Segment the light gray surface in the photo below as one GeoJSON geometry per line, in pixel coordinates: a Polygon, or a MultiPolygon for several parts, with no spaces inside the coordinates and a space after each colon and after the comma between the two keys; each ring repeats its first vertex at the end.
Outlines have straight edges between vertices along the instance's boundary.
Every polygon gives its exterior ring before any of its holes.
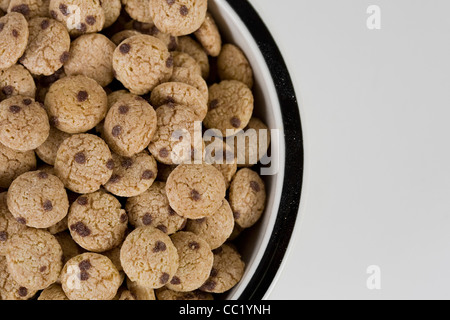
{"type": "Polygon", "coordinates": [[[380,299],[450,298],[450,144],[450,42],[448,36],[450,28],[450,0],[377,0],[250,0],[265,21],[278,43],[293,75],[300,100],[306,151],[306,172],[300,224],[281,273],[267,298],[276,299],[380,299]],[[381,7],[382,30],[367,30],[367,6],[374,4],[381,7]],[[371,264],[381,267],[381,290],[369,290],[365,284],[369,275],[365,272],[371,264]]]}

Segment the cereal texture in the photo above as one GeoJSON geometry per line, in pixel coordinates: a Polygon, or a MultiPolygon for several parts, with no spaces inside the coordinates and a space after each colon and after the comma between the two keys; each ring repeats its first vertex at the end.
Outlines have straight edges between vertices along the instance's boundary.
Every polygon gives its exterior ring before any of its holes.
{"type": "Polygon", "coordinates": [[[177,51],[175,51],[171,54],[173,54],[174,62],[174,68],[186,68],[193,72],[194,73],[199,74],[201,77],[202,73],[201,68],[197,61],[188,54],[183,52],[177,51]]]}
{"type": "Polygon", "coordinates": [[[51,126],[50,130],[49,135],[46,141],[38,147],[35,151],[39,158],[46,163],[50,165],[54,165],[55,163],[56,155],[59,148],[63,141],[73,135],[61,131],[51,126]]]}
{"type": "Polygon", "coordinates": [[[27,97],[34,98],[36,93],[36,86],[34,80],[31,75],[29,71],[20,65],[16,64],[9,68],[4,70],[0,70],[0,101],[9,98],[9,97],[19,95],[27,97]]]}
{"type": "Polygon", "coordinates": [[[12,215],[9,210],[7,206],[7,194],[7,192],[0,193],[0,256],[6,255],[6,247],[12,236],[23,231],[27,227],[17,221],[12,215]]]}
{"type": "Polygon", "coordinates": [[[204,292],[197,290],[190,292],[179,292],[171,290],[166,287],[164,287],[157,290],[156,291],[156,295],[158,300],[214,300],[213,295],[209,293],[204,292]]]}
{"type": "Polygon", "coordinates": [[[17,12],[23,14],[25,18],[29,20],[35,17],[49,17],[49,6],[50,0],[10,0],[8,8],[8,12],[17,12]]]}
{"type": "Polygon", "coordinates": [[[249,62],[244,54],[240,48],[232,44],[225,44],[222,49],[218,58],[217,63],[219,77],[223,80],[235,80],[240,81],[247,85],[250,88],[252,88],[254,83],[253,76],[253,72],[249,62]]]}
{"type": "Polygon", "coordinates": [[[0,9],[5,12],[7,11],[9,4],[11,0],[0,0],[0,9]]]}
{"type": "Polygon", "coordinates": [[[266,155],[269,148],[270,144],[271,137],[269,128],[258,118],[252,118],[245,129],[245,130],[237,134],[236,138],[246,142],[244,147],[240,147],[236,140],[234,146],[235,148],[235,154],[238,160],[238,167],[250,167],[256,164],[266,155]]]}
{"type": "Polygon", "coordinates": [[[188,54],[195,59],[201,68],[203,78],[208,78],[210,71],[210,66],[208,57],[202,46],[197,42],[193,39],[187,36],[178,38],[178,46],[177,50],[188,54]]]}
{"type": "Polygon", "coordinates": [[[7,269],[6,257],[0,255],[0,300],[27,300],[31,298],[36,294],[37,290],[33,290],[20,285],[12,278],[12,276],[7,269]]]}
{"type": "Polygon", "coordinates": [[[122,0],[122,3],[124,6],[125,11],[128,13],[131,18],[140,22],[149,23],[153,22],[152,15],[151,17],[150,10],[150,1],[148,0],[122,0]]]}
{"type": "Polygon", "coordinates": [[[8,188],[12,181],[21,174],[36,168],[36,159],[34,150],[24,152],[16,151],[7,147],[0,143],[0,188],[8,188]]]}
{"type": "Polygon", "coordinates": [[[118,45],[125,40],[133,36],[139,35],[142,33],[136,30],[123,30],[113,35],[110,40],[117,46],[118,45]]]}
{"type": "Polygon", "coordinates": [[[59,233],[54,235],[57,240],[59,243],[62,249],[63,255],[62,260],[64,265],[68,260],[69,260],[74,257],[83,253],[84,253],[85,250],[83,249],[76,243],[68,232],[61,232],[59,233]]]}
{"type": "Polygon", "coordinates": [[[104,29],[110,26],[117,20],[120,15],[121,11],[121,0],[109,0],[107,1],[101,1],[101,5],[104,11],[105,17],[104,29]]]}
{"type": "Polygon", "coordinates": [[[205,142],[206,146],[205,155],[205,162],[213,165],[217,169],[221,172],[225,180],[227,190],[232,179],[236,172],[238,167],[237,163],[237,159],[233,150],[229,145],[219,138],[215,137],[211,142],[205,142]]]}
{"type": "Polygon", "coordinates": [[[205,80],[201,76],[191,69],[182,67],[174,68],[172,76],[169,81],[174,82],[180,82],[185,83],[192,86],[196,88],[201,92],[204,97],[205,104],[208,102],[209,93],[209,89],[207,84],[205,80]]]}
{"type": "Polygon", "coordinates": [[[211,14],[207,12],[206,18],[204,22],[198,30],[194,33],[197,39],[203,47],[207,53],[211,56],[216,57],[220,54],[222,46],[222,41],[220,33],[216,24],[211,14]]]}
{"type": "Polygon", "coordinates": [[[54,284],[49,287],[43,290],[39,296],[38,300],[61,300],[59,301],[65,300],[69,300],[65,294],[60,284],[54,284]]]}
{"type": "Polygon", "coordinates": [[[129,279],[127,279],[127,286],[133,297],[137,300],[156,300],[154,289],[150,288],[140,285],[136,282],[134,282],[129,279]]]}
{"type": "Polygon", "coordinates": [[[25,18],[22,14],[16,12],[12,12],[0,18],[0,70],[9,68],[15,64],[23,54],[27,46],[29,34],[28,24],[25,18]]]}

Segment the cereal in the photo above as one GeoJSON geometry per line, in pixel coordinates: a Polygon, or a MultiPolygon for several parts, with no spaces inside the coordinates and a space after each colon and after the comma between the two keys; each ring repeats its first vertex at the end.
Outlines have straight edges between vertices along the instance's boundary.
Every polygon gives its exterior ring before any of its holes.
{"type": "Polygon", "coordinates": [[[218,73],[221,80],[235,80],[240,81],[246,84],[249,88],[253,88],[253,72],[249,62],[244,54],[241,49],[236,46],[232,44],[225,44],[222,49],[219,56],[217,61],[218,73]]]}
{"type": "Polygon", "coordinates": [[[206,79],[209,76],[210,70],[209,60],[207,55],[202,46],[198,42],[187,36],[178,38],[178,46],[177,50],[188,54],[195,59],[200,66],[201,67],[202,77],[206,79]]]}
{"type": "Polygon", "coordinates": [[[16,12],[12,12],[0,18],[0,70],[9,68],[15,64],[23,54],[27,46],[29,35],[28,24],[25,18],[22,14],[16,12]]]}
{"type": "Polygon", "coordinates": [[[17,12],[23,14],[25,18],[29,20],[35,17],[49,17],[49,6],[50,0],[10,0],[8,8],[8,12],[17,12]]]}
{"type": "Polygon", "coordinates": [[[32,170],[36,169],[36,158],[34,150],[23,152],[17,151],[9,148],[0,143],[0,188],[8,188],[12,181],[21,174],[26,172],[32,170]]]}
{"type": "Polygon", "coordinates": [[[13,96],[20,95],[26,97],[34,98],[36,93],[36,86],[34,80],[29,71],[22,66],[17,64],[9,68],[4,70],[0,70],[0,101],[8,98],[13,96]]]}
{"type": "Polygon", "coordinates": [[[216,57],[220,54],[222,46],[222,40],[217,26],[211,14],[207,12],[206,18],[204,22],[198,30],[194,33],[197,39],[202,45],[206,52],[211,56],[216,57]]]}

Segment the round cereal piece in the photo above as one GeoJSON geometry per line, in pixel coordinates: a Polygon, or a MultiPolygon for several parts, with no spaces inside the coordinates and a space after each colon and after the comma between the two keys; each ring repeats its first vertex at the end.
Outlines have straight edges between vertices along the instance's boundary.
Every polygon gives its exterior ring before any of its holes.
{"type": "Polygon", "coordinates": [[[61,274],[61,280],[63,291],[70,300],[112,300],[115,296],[121,284],[121,277],[118,271],[110,259],[103,255],[95,253],[84,253],[69,260],[65,265],[61,274]]]}
{"type": "Polygon", "coordinates": [[[72,43],[70,47],[70,56],[64,67],[65,72],[68,76],[77,75],[84,75],[98,82],[103,87],[104,87],[111,83],[114,78],[112,63],[112,58],[116,45],[106,37],[104,35],[95,33],[81,36],[74,41],[72,43]]]}
{"type": "Polygon", "coordinates": [[[136,30],[123,30],[113,35],[110,40],[117,46],[122,42],[127,39],[133,36],[139,35],[142,33],[136,30]]]}
{"type": "Polygon", "coordinates": [[[168,235],[157,229],[152,227],[140,227],[131,232],[125,240],[122,247],[120,257],[122,265],[126,274],[130,280],[138,283],[139,285],[154,289],[159,288],[167,284],[173,276],[178,268],[179,264],[179,260],[177,250],[168,235]]]}
{"type": "Polygon", "coordinates": [[[122,0],[122,4],[123,4],[125,10],[131,18],[140,22],[149,23],[153,22],[152,16],[151,16],[149,0],[122,0]]]}
{"type": "Polygon", "coordinates": [[[19,95],[32,98],[35,98],[36,92],[36,86],[33,78],[27,69],[20,65],[17,64],[5,70],[0,70],[0,101],[9,98],[9,97],[19,95]]]}
{"type": "Polygon", "coordinates": [[[119,101],[124,101],[134,99],[139,99],[137,95],[132,94],[126,90],[119,90],[111,93],[107,96],[107,100],[108,110],[112,108],[111,107],[119,101]]]}
{"type": "Polygon", "coordinates": [[[103,191],[96,191],[98,192],[80,196],[72,205],[69,210],[68,223],[70,232],[75,242],[83,248],[93,252],[103,252],[111,249],[117,246],[123,241],[127,227],[128,218],[126,212],[122,209],[119,201],[113,196],[103,191]]]}
{"type": "Polygon", "coordinates": [[[232,208],[236,223],[243,228],[248,228],[252,226],[260,219],[265,207],[266,197],[265,184],[258,174],[250,169],[245,168],[238,171],[233,179],[230,188],[229,199],[231,207],[232,208]]]}
{"type": "Polygon", "coordinates": [[[241,49],[236,46],[232,44],[225,44],[222,49],[218,58],[217,63],[218,73],[221,80],[235,80],[240,81],[247,85],[250,88],[252,88],[254,83],[253,76],[253,72],[249,62],[244,54],[241,49]]]}
{"type": "Polygon", "coordinates": [[[121,11],[122,6],[121,1],[122,0],[109,0],[107,1],[102,1],[100,2],[105,14],[105,20],[103,28],[106,28],[112,25],[119,18],[121,11]]]}
{"type": "Polygon", "coordinates": [[[217,169],[221,172],[225,180],[226,188],[228,188],[232,179],[236,172],[238,167],[237,163],[237,159],[233,150],[228,144],[221,139],[215,137],[210,143],[206,142],[205,162],[213,165],[217,169]]]}
{"type": "Polygon", "coordinates": [[[129,215],[129,223],[135,227],[152,226],[169,235],[174,233],[183,228],[186,222],[186,219],[178,215],[170,206],[165,190],[166,184],[163,182],[156,182],[145,192],[138,196],[128,198],[126,204],[125,208],[129,215]]]}
{"type": "Polygon", "coordinates": [[[28,24],[24,16],[20,13],[12,12],[0,18],[0,69],[7,69],[14,65],[24,53],[27,46],[29,34],[28,24]]]}
{"type": "Polygon", "coordinates": [[[191,70],[192,72],[201,76],[202,74],[201,68],[197,61],[188,54],[183,52],[178,51],[174,51],[172,54],[174,59],[174,68],[186,68],[191,70]]]}
{"type": "Polygon", "coordinates": [[[27,300],[31,298],[36,294],[37,290],[32,290],[23,286],[19,285],[13,278],[7,269],[7,262],[5,256],[0,255],[0,300],[27,300]]]}
{"type": "Polygon", "coordinates": [[[114,162],[110,150],[104,141],[99,137],[89,134],[78,134],[68,138],[63,142],[58,150],[55,162],[55,172],[68,189],[78,193],[89,193],[94,192],[100,189],[101,185],[105,184],[111,177],[114,167],[114,162]]]}
{"type": "Polygon", "coordinates": [[[197,39],[206,51],[209,56],[215,57],[219,56],[220,52],[221,52],[222,42],[221,36],[218,28],[211,14],[209,12],[206,14],[206,18],[204,22],[201,26],[194,34],[197,39]]]}
{"type": "Polygon", "coordinates": [[[198,289],[209,277],[213,263],[213,254],[209,245],[205,240],[193,233],[189,232],[179,232],[172,235],[171,239],[178,251],[179,261],[179,267],[177,271],[170,281],[166,286],[168,289],[180,292],[188,292],[198,289]]]}
{"type": "Polygon", "coordinates": [[[202,24],[205,20],[207,10],[208,2],[207,0],[196,0],[198,1],[190,0],[150,0],[150,9],[153,20],[156,26],[163,32],[177,36],[181,36],[190,34],[199,29],[202,24]]]}
{"type": "Polygon", "coordinates": [[[137,300],[135,296],[128,290],[124,290],[121,294],[119,300],[137,300]]]}
{"type": "Polygon", "coordinates": [[[156,27],[154,23],[145,23],[134,20],[125,26],[126,29],[131,28],[143,34],[149,35],[157,38],[163,42],[167,47],[169,51],[173,51],[177,49],[178,45],[178,38],[172,35],[162,32],[156,27]]]}
{"type": "Polygon", "coordinates": [[[149,150],[158,161],[169,165],[181,163],[192,160],[192,149],[195,152],[201,148],[195,140],[194,131],[195,133],[195,123],[198,119],[194,112],[188,107],[182,105],[168,104],[159,107],[156,111],[157,117],[157,129],[153,139],[149,146],[149,150]]]}
{"type": "Polygon", "coordinates": [[[62,182],[55,176],[42,171],[31,171],[21,175],[13,181],[8,191],[7,200],[8,208],[14,217],[19,221],[24,221],[27,226],[37,228],[47,228],[52,226],[63,219],[67,215],[69,206],[68,197],[62,182]]]}
{"type": "Polygon", "coordinates": [[[219,209],[225,196],[226,191],[224,179],[221,173],[211,165],[207,164],[181,164],[172,172],[167,181],[166,190],[170,205],[180,215],[190,219],[198,219],[211,216],[219,209]]]}
{"type": "Polygon", "coordinates": [[[166,182],[170,174],[177,166],[178,165],[166,165],[162,163],[159,162],[157,163],[158,167],[158,173],[157,180],[161,182],[166,182]]]}
{"type": "Polygon", "coordinates": [[[59,300],[57,301],[69,300],[69,299],[65,294],[61,286],[61,285],[55,283],[50,286],[42,291],[37,300],[59,300]]]}
{"type": "Polygon", "coordinates": [[[204,100],[207,104],[209,95],[209,90],[208,86],[206,82],[202,77],[202,76],[197,74],[190,69],[184,68],[174,68],[172,76],[169,81],[174,82],[180,82],[188,84],[196,88],[201,92],[204,97],[204,100]]]}
{"type": "Polygon", "coordinates": [[[29,20],[35,17],[49,17],[49,6],[50,0],[10,0],[8,8],[8,12],[17,12],[23,14],[25,18],[29,20]]]}
{"type": "Polygon", "coordinates": [[[35,149],[43,143],[48,138],[50,129],[49,120],[46,112],[38,102],[31,98],[19,96],[15,96],[5,100],[0,103],[0,142],[6,146],[12,149],[23,152],[35,149]]]}
{"type": "Polygon", "coordinates": [[[204,101],[204,97],[201,92],[194,87],[184,83],[178,82],[167,82],[158,86],[152,91],[150,99],[151,104],[156,107],[159,107],[163,105],[172,103],[186,106],[192,110],[196,116],[196,121],[201,121],[205,118],[208,111],[207,105],[204,101]]]}
{"type": "Polygon", "coordinates": [[[7,147],[0,143],[0,188],[8,188],[12,181],[19,176],[24,173],[28,171],[36,169],[36,160],[35,153],[33,150],[25,152],[16,151],[7,147]]]}
{"type": "Polygon", "coordinates": [[[166,287],[164,287],[157,290],[156,291],[156,296],[158,300],[214,300],[214,298],[212,294],[204,292],[197,290],[190,292],[178,292],[171,290],[166,287]]]}
{"type": "Polygon", "coordinates": [[[195,220],[188,220],[186,227],[186,231],[192,232],[205,240],[212,249],[216,249],[226,242],[234,228],[234,216],[228,201],[224,199],[220,208],[211,216],[206,218],[195,220]]]}
{"type": "Polygon", "coordinates": [[[55,20],[47,18],[37,17],[29,21],[29,38],[27,47],[24,54],[20,59],[20,63],[24,65],[33,75],[43,75],[47,76],[51,75],[61,68],[67,60],[70,47],[70,36],[63,24],[55,20]]]}
{"type": "Polygon", "coordinates": [[[9,4],[11,0],[0,0],[0,10],[5,11],[3,12],[7,12],[8,6],[9,8],[9,4]]]}
{"type": "Polygon", "coordinates": [[[135,94],[142,95],[148,93],[159,84],[168,80],[172,74],[173,68],[173,59],[166,46],[162,41],[154,37],[147,35],[137,35],[124,40],[115,50],[113,56],[113,67],[116,73],[116,78],[128,89],[135,94]]]}
{"type": "Polygon", "coordinates": [[[46,163],[50,165],[54,165],[55,163],[56,155],[59,148],[63,141],[73,135],[61,131],[51,126],[49,136],[45,142],[38,147],[35,151],[39,158],[46,163]]]}
{"type": "Polygon", "coordinates": [[[137,300],[144,300],[142,301],[149,300],[156,300],[155,293],[154,289],[150,288],[140,285],[136,282],[134,282],[127,278],[127,287],[133,296],[137,300]]]}
{"type": "Polygon", "coordinates": [[[54,235],[61,247],[62,251],[62,259],[64,265],[68,260],[72,258],[85,252],[85,250],[83,249],[76,243],[68,232],[61,232],[59,233],[54,235]]]}
{"type": "Polygon", "coordinates": [[[103,132],[104,138],[110,147],[112,151],[120,155],[130,157],[144,150],[150,143],[155,134],[157,127],[157,118],[156,113],[152,106],[146,102],[142,97],[136,97],[128,99],[119,99],[109,110],[105,119],[103,132]]]}
{"type": "Polygon", "coordinates": [[[69,133],[80,133],[85,132],[95,127],[105,117],[107,110],[107,95],[101,86],[94,80],[82,75],[69,76],[56,81],[50,88],[45,98],[45,104],[48,109],[51,124],[60,130],[69,133]]]}
{"type": "Polygon", "coordinates": [[[71,36],[78,36],[87,33],[94,33],[102,30],[105,23],[105,13],[100,0],[93,0],[89,1],[79,0],[50,0],[49,8],[51,17],[63,23],[69,31],[71,36]]]}
{"type": "Polygon", "coordinates": [[[152,185],[156,178],[157,174],[157,164],[155,159],[145,151],[129,157],[123,157],[113,153],[112,155],[115,165],[111,178],[104,186],[106,190],[119,197],[133,197],[143,193],[152,185]]]}
{"type": "Polygon", "coordinates": [[[44,289],[55,282],[58,278],[62,267],[62,249],[55,237],[45,230],[28,228],[19,233],[15,234],[8,243],[7,248],[7,253],[6,257],[9,271],[16,282],[25,287],[36,290],[44,289]]]}
{"type": "MultiPolygon", "coordinates": [[[[103,252],[102,254],[109,258],[113,263],[121,275],[123,274],[124,277],[124,275],[123,268],[120,261],[120,253],[121,247],[122,245],[120,243],[120,245],[110,250],[103,252]]],[[[126,235],[127,233],[128,229],[127,231],[126,229],[126,235]]]]}
{"type": "Polygon", "coordinates": [[[209,59],[206,53],[201,45],[189,36],[178,37],[178,46],[177,50],[188,54],[195,59],[201,68],[203,78],[206,79],[208,78],[210,72],[210,68],[209,59]]]}
{"type": "Polygon", "coordinates": [[[246,85],[241,82],[233,80],[229,81],[227,80],[222,82],[219,84],[215,84],[209,88],[209,110],[204,122],[204,123],[207,128],[220,130],[223,136],[229,136],[245,128],[250,120],[253,112],[254,104],[254,100],[252,92],[246,85]]]}
{"type": "Polygon", "coordinates": [[[9,241],[13,235],[21,232],[27,227],[22,224],[16,221],[16,220],[13,216],[8,209],[7,204],[7,194],[7,192],[0,193],[0,256],[6,255],[6,248],[9,241]]]}
{"type": "Polygon", "coordinates": [[[234,147],[239,167],[250,167],[256,164],[266,155],[269,148],[271,137],[269,128],[258,118],[252,118],[248,124],[244,131],[239,132],[234,139],[235,139],[234,147]],[[240,148],[236,140],[240,139],[245,142],[245,146],[240,148]]]}
{"type": "Polygon", "coordinates": [[[223,293],[234,287],[241,279],[244,273],[245,264],[242,260],[240,255],[234,247],[228,244],[225,244],[213,251],[214,255],[214,261],[210,276],[206,282],[202,286],[199,290],[212,293],[223,293]]]}

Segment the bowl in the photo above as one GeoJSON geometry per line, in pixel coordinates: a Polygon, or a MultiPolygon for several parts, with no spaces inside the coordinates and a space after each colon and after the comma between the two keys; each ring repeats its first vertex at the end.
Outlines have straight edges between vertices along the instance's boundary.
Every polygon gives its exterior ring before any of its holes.
{"type": "Polygon", "coordinates": [[[265,168],[272,173],[262,176],[266,183],[267,195],[266,209],[258,224],[245,231],[236,239],[236,244],[246,264],[245,273],[240,283],[222,297],[229,300],[259,300],[263,299],[279,270],[288,247],[297,218],[301,194],[303,171],[303,149],[302,130],[298,104],[290,75],[279,49],[265,24],[247,0],[209,0],[209,9],[221,31],[224,43],[233,43],[240,47],[246,55],[253,69],[255,82],[253,90],[255,98],[255,115],[263,120],[271,130],[272,135],[271,156],[271,163],[265,168]]]}

